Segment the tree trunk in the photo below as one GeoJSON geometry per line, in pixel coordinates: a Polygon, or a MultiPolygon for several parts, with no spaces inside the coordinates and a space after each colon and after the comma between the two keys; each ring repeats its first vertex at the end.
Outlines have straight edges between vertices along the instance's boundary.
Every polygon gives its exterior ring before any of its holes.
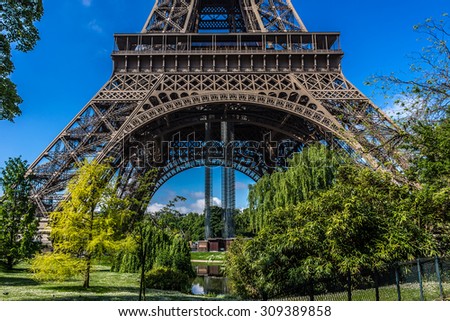
{"type": "Polygon", "coordinates": [[[377,269],[375,268],[374,272],[375,290],[376,301],[380,301],[379,283],[379,274],[377,269]]]}
{"type": "Polygon", "coordinates": [[[141,271],[140,284],[139,301],[145,300],[146,297],[145,292],[145,265],[147,249],[147,245],[145,242],[143,249],[143,253],[141,253],[141,271]]]}
{"type": "Polygon", "coordinates": [[[310,301],[314,301],[315,300],[314,295],[314,281],[315,280],[311,279],[309,281],[309,297],[310,301]]]}
{"type": "Polygon", "coordinates": [[[351,274],[350,270],[348,270],[347,275],[347,291],[348,301],[352,301],[352,289],[351,274]]]}
{"type": "Polygon", "coordinates": [[[7,256],[6,269],[9,271],[13,269],[14,263],[14,258],[11,256],[7,256]]]}
{"type": "Polygon", "coordinates": [[[89,288],[90,284],[90,275],[91,261],[91,257],[92,256],[88,255],[86,257],[87,264],[86,262],[86,267],[84,279],[83,288],[89,288]]]}
{"type": "MultiPolygon", "coordinates": [[[[84,279],[83,288],[89,288],[90,284],[90,278],[91,258],[91,253],[87,253],[89,254],[86,254],[86,267],[84,279]]],[[[92,234],[94,217],[95,207],[92,207],[91,209],[89,227],[88,241],[87,246],[92,240],[92,234]]]]}

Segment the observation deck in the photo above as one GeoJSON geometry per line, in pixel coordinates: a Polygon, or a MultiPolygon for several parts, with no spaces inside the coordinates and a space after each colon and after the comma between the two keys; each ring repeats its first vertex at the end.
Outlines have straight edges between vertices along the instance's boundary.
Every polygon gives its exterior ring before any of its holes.
{"type": "Polygon", "coordinates": [[[115,72],[159,72],[178,73],[193,72],[197,73],[208,72],[265,72],[269,71],[286,72],[325,71],[340,71],[343,53],[340,46],[340,33],[333,33],[282,32],[278,33],[248,33],[204,34],[199,33],[185,34],[166,33],[162,34],[115,34],[115,48],[112,55],[115,72]]]}

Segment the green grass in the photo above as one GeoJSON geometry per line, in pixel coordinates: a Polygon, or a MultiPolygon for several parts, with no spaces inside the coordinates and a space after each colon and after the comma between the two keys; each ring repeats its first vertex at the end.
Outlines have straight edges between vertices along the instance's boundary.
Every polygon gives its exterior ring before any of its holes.
{"type": "MultiPolygon", "coordinates": [[[[137,273],[120,273],[110,272],[108,266],[95,266],[91,276],[91,287],[87,289],[82,288],[82,280],[74,280],[63,282],[41,282],[34,280],[26,265],[21,265],[10,272],[0,271],[0,301],[46,301],[50,300],[65,301],[133,301],[138,300],[139,288],[139,278],[137,273]]],[[[197,300],[222,300],[227,298],[223,296],[212,297],[184,294],[179,292],[148,289],[146,293],[147,300],[152,301],[169,301],[174,300],[178,301],[197,300]]]]}
{"type": "MultiPolygon", "coordinates": [[[[82,289],[82,279],[63,282],[41,282],[34,280],[25,263],[9,272],[0,269],[0,301],[47,301],[51,300],[66,301],[86,301],[90,300],[101,301],[133,301],[138,300],[139,286],[139,278],[137,273],[120,273],[110,272],[107,265],[96,265],[91,275],[91,287],[87,289],[82,289]]],[[[236,298],[224,296],[213,297],[185,294],[178,292],[147,289],[147,301],[169,301],[174,300],[178,301],[195,300],[227,300],[236,298]]],[[[416,301],[420,299],[419,283],[407,283],[401,285],[402,301],[416,301]]],[[[437,282],[424,282],[424,296],[427,301],[439,300],[439,288],[437,282]]],[[[367,290],[355,290],[352,294],[354,301],[375,301],[375,288],[367,290]]],[[[316,301],[347,301],[347,293],[345,292],[322,294],[315,297],[316,301]]],[[[393,301],[397,300],[396,286],[380,287],[380,297],[382,301],[393,301]]],[[[278,298],[277,300],[295,301],[300,300],[308,300],[308,297],[301,297],[292,296],[284,298],[278,298]]],[[[443,283],[446,300],[450,300],[450,283],[443,283]]],[[[208,255],[193,256],[204,258],[219,254],[215,259],[223,257],[224,253],[199,253],[208,255]]]]}
{"type": "Polygon", "coordinates": [[[225,252],[191,252],[191,260],[195,260],[212,261],[224,261],[225,259],[225,252]]]}
{"type": "MultiPolygon", "coordinates": [[[[418,283],[408,283],[404,284],[401,284],[401,295],[402,301],[416,301],[420,300],[420,291],[418,283]]],[[[427,301],[433,301],[440,300],[439,286],[437,282],[426,282],[423,284],[424,294],[424,299],[427,301]]],[[[361,290],[356,290],[352,291],[352,301],[375,301],[376,298],[375,293],[375,289],[361,290]]],[[[397,294],[397,290],[395,285],[380,287],[380,301],[395,301],[398,299],[397,294]]],[[[316,301],[347,301],[347,292],[343,292],[322,294],[314,296],[316,301]]],[[[297,301],[306,301],[310,298],[306,296],[290,296],[276,300],[297,301]]],[[[443,300],[450,300],[450,283],[443,283],[444,294],[446,295],[443,300]]]]}

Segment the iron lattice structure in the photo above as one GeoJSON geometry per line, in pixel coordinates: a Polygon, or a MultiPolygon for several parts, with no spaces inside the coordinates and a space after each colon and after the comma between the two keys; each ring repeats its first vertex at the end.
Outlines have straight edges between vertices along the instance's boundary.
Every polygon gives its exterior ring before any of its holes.
{"type": "MultiPolygon", "coordinates": [[[[395,149],[399,139],[399,129],[385,114],[345,78],[341,70],[340,33],[308,32],[289,0],[157,0],[140,34],[115,34],[115,49],[112,55],[114,70],[110,79],[61,132],[29,168],[36,179],[33,195],[43,220],[65,195],[67,184],[80,162],[85,158],[112,159],[121,178],[121,193],[134,193],[138,177],[155,166],[158,170],[155,191],[171,177],[189,168],[200,166],[222,166],[242,172],[255,180],[285,163],[292,153],[300,151],[304,146],[317,141],[340,148],[371,167],[395,171],[407,165],[395,149]]],[[[207,207],[211,205],[210,171],[206,170],[207,207]]],[[[235,186],[231,174],[227,174],[226,184],[235,186]]],[[[227,206],[232,206],[234,194],[228,197],[227,206]]]]}

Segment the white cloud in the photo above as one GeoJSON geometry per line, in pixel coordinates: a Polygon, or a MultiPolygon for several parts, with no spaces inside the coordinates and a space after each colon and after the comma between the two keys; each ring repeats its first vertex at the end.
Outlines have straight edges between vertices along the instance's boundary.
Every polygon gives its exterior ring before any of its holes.
{"type": "Polygon", "coordinates": [[[192,192],[188,194],[190,195],[190,196],[196,199],[205,198],[205,193],[203,192],[192,192]]]}
{"type": "Polygon", "coordinates": [[[175,207],[175,211],[176,210],[182,214],[186,214],[192,211],[187,207],[183,206],[178,206],[180,207],[175,207]]]}
{"type": "Polygon", "coordinates": [[[166,205],[158,203],[153,203],[155,204],[150,204],[147,208],[147,212],[149,212],[153,213],[158,211],[162,209],[166,205]]]}
{"type": "Polygon", "coordinates": [[[248,189],[248,184],[242,182],[236,181],[235,186],[236,190],[247,189],[248,189]]]}
{"type": "Polygon", "coordinates": [[[217,206],[221,206],[222,204],[220,199],[216,197],[213,197],[213,205],[217,206]]]}
{"type": "Polygon", "coordinates": [[[93,20],[92,20],[88,23],[88,27],[92,30],[98,33],[102,33],[103,31],[103,30],[99,25],[95,19],[93,20]]]}
{"type": "MultiPolygon", "coordinates": [[[[203,199],[197,199],[194,203],[190,204],[189,209],[193,212],[199,213],[203,213],[204,212],[205,204],[205,198],[201,198],[203,199]]],[[[213,197],[213,205],[216,206],[221,206],[222,204],[220,199],[216,197],[213,197]]]]}
{"type": "MultiPolygon", "coordinates": [[[[166,206],[165,204],[157,203],[152,203],[154,204],[150,204],[147,208],[147,212],[152,213],[158,212],[166,206]]],[[[191,209],[185,206],[177,206],[173,208],[178,211],[182,214],[186,214],[192,211],[191,209]]]]}
{"type": "Polygon", "coordinates": [[[82,5],[86,7],[90,7],[92,3],[92,0],[82,0],[82,5]]]}
{"type": "MultiPolygon", "coordinates": [[[[186,214],[192,212],[203,214],[205,206],[205,198],[204,192],[191,192],[190,195],[193,199],[188,205],[184,206],[175,206],[174,209],[178,211],[182,214],[186,214]]],[[[162,209],[167,205],[156,202],[151,204],[147,208],[147,212],[154,213],[162,209]]],[[[214,206],[221,206],[222,204],[221,200],[217,197],[213,197],[212,202],[214,206]]]]}

